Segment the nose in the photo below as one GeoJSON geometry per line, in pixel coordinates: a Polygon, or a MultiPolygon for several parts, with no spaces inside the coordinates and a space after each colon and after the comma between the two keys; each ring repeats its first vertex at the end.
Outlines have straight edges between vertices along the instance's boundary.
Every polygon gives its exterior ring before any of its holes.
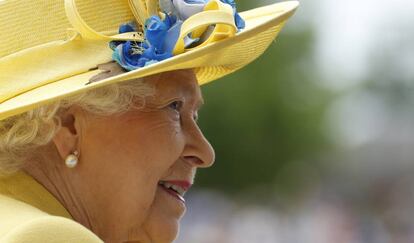
{"type": "Polygon", "coordinates": [[[203,168],[207,168],[213,165],[215,158],[215,153],[213,148],[203,134],[196,122],[192,118],[191,121],[187,123],[187,127],[185,127],[186,144],[185,145],[184,150],[182,155],[184,160],[189,162],[197,167],[203,168]]]}

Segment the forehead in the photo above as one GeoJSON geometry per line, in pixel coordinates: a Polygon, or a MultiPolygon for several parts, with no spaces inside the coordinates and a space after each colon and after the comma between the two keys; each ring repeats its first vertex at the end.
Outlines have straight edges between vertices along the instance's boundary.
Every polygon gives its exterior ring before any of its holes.
{"type": "Polygon", "coordinates": [[[200,88],[197,81],[196,77],[193,71],[189,69],[185,70],[177,70],[154,75],[144,79],[146,83],[148,83],[155,88],[156,96],[173,95],[178,95],[199,97],[201,100],[201,95],[200,88]]]}

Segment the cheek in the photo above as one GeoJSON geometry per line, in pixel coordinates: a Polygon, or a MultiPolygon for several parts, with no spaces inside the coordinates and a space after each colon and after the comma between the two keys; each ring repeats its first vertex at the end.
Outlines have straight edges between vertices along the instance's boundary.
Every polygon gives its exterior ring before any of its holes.
{"type": "Polygon", "coordinates": [[[136,167],[137,170],[146,171],[150,174],[158,175],[157,170],[165,169],[172,165],[179,158],[184,146],[184,138],[179,121],[175,121],[171,115],[167,112],[152,112],[147,113],[142,113],[138,116],[127,116],[116,119],[110,119],[93,124],[93,129],[89,129],[83,136],[83,154],[88,156],[87,160],[91,160],[102,164],[117,164],[127,168],[136,167]]]}
{"type": "MultiPolygon", "coordinates": [[[[113,120],[99,124],[85,133],[81,154],[88,168],[82,178],[93,178],[89,185],[95,187],[96,196],[108,195],[109,198],[101,198],[102,201],[110,203],[111,199],[116,198],[115,206],[121,210],[113,209],[129,225],[141,224],[145,220],[154,204],[154,200],[159,180],[168,173],[171,167],[180,156],[184,147],[184,137],[179,123],[166,116],[147,115],[145,119],[113,120]]],[[[107,205],[104,207],[111,207],[114,205],[107,205]]]]}
{"type": "Polygon", "coordinates": [[[179,157],[183,149],[184,143],[184,137],[182,133],[180,123],[167,114],[161,114],[148,117],[148,122],[139,126],[132,126],[131,131],[126,133],[124,137],[127,137],[128,144],[134,144],[132,154],[138,150],[146,154],[146,157],[154,159],[156,164],[158,158],[163,161],[169,160],[171,164],[179,157]],[[132,137],[131,134],[135,134],[132,137]]]}

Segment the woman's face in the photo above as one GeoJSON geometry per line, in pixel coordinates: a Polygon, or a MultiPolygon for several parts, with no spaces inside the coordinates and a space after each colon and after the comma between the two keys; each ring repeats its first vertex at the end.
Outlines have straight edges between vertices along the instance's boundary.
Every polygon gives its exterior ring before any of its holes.
{"type": "Polygon", "coordinates": [[[92,230],[107,242],[172,242],[178,233],[179,222],[186,209],[182,195],[193,183],[197,168],[211,166],[214,160],[214,151],[196,124],[198,110],[203,102],[199,86],[192,71],[183,70],[165,73],[147,78],[146,82],[155,87],[155,95],[146,99],[145,108],[133,110],[119,116],[102,117],[86,114],[75,123],[79,131],[79,143],[80,161],[76,168],[70,173],[73,189],[80,199],[92,225],[96,225],[92,230]]]}

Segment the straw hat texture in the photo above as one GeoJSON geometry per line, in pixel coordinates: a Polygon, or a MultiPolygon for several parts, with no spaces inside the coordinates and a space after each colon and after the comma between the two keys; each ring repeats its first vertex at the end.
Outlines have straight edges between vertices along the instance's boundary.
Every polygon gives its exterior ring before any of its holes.
{"type": "Polygon", "coordinates": [[[297,1],[282,2],[242,12],[239,14],[245,21],[245,28],[239,32],[234,31],[234,19],[229,17],[228,9],[214,8],[206,14],[186,22],[182,25],[180,38],[205,26],[225,26],[209,42],[196,48],[179,50],[177,55],[156,63],[95,82],[90,82],[91,78],[102,72],[97,66],[112,61],[112,51],[108,46],[108,42],[116,40],[137,40],[144,38],[136,33],[118,34],[118,29],[121,24],[134,20],[141,24],[152,14],[157,13],[157,6],[152,3],[157,0],[0,0],[0,120],[10,117],[74,94],[121,81],[129,80],[167,71],[192,68],[195,72],[200,86],[231,73],[243,67],[261,55],[275,39],[289,17],[291,17],[299,4],[297,1]]]}

